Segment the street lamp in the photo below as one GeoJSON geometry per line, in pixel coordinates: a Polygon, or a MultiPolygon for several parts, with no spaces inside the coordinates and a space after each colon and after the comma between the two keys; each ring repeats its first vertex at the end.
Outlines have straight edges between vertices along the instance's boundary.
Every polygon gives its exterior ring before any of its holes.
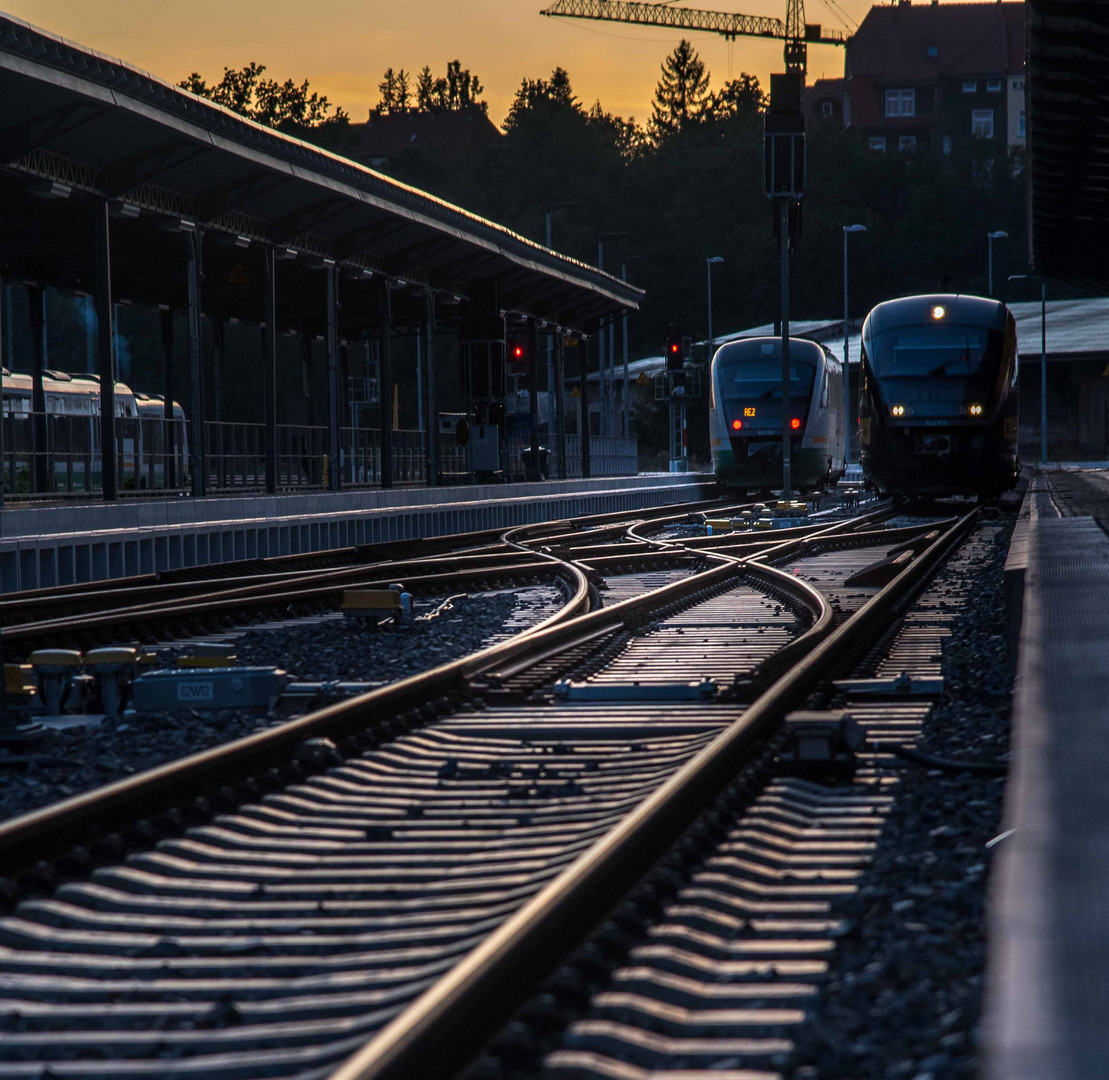
{"type": "MultiPolygon", "coordinates": [[[[1041,278],[1041,363],[1040,367],[1041,399],[1041,463],[1046,464],[1048,459],[1047,436],[1046,334],[1046,281],[1041,278]]],[[[1010,275],[1008,281],[1027,280],[1028,275],[1010,275]]]]}
{"type": "Polygon", "coordinates": [[[845,444],[845,467],[850,461],[850,445],[851,441],[850,422],[850,412],[849,339],[848,242],[848,234],[866,232],[867,228],[862,224],[843,225],[843,269],[844,313],[843,326],[844,340],[843,363],[844,387],[843,398],[844,404],[845,444]]]}
{"type": "MultiPolygon", "coordinates": [[[[561,201],[547,204],[545,214],[545,245],[548,250],[552,249],[552,219],[554,211],[561,209],[572,209],[579,208],[582,204],[578,201],[561,201]]],[[[555,375],[553,354],[554,344],[553,335],[549,333],[546,336],[548,406],[548,415],[550,415],[550,403],[556,401],[555,375]]],[[[561,415],[561,396],[565,387],[559,386],[557,390],[559,404],[556,411],[561,415]]],[[[560,455],[559,461],[564,461],[564,455],[560,455]]],[[[560,479],[566,478],[560,474],[560,479]]]]}
{"type": "Polygon", "coordinates": [[[709,359],[710,366],[714,351],[714,344],[712,314],[712,266],[722,264],[726,261],[720,257],[714,256],[706,258],[707,278],[707,300],[709,359]]]}
{"type": "MultiPolygon", "coordinates": [[[[622,316],[623,372],[623,421],[622,432],[624,438],[630,438],[630,391],[628,345],[628,314],[625,306],[622,316]]],[[[630,261],[648,258],[646,254],[637,253],[633,254],[623,253],[621,261],[621,280],[627,282],[627,265],[630,261]]]]}
{"type": "Polygon", "coordinates": [[[992,296],[993,292],[992,250],[993,241],[1008,238],[1008,233],[1001,230],[987,233],[988,241],[988,249],[989,253],[988,260],[988,295],[992,296]]]}

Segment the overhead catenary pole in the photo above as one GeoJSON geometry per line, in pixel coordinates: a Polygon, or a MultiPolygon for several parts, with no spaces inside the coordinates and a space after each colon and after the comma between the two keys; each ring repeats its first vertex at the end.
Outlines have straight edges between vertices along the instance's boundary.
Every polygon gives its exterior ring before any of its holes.
{"type": "Polygon", "coordinates": [[[565,378],[565,355],[562,331],[556,327],[555,340],[555,382],[558,389],[555,399],[555,408],[557,451],[557,474],[559,479],[566,479],[566,444],[564,388],[565,378]]]}
{"type": "Polygon", "coordinates": [[[850,410],[851,406],[849,356],[849,327],[848,252],[848,234],[867,231],[866,227],[860,224],[843,226],[843,274],[844,308],[843,329],[844,339],[843,362],[843,381],[845,452],[845,466],[850,463],[851,437],[850,410]]]}
{"type": "Polygon", "coordinates": [[[434,355],[434,335],[435,301],[434,294],[429,291],[426,296],[425,314],[426,328],[426,376],[425,380],[427,431],[427,484],[431,487],[438,486],[439,478],[438,427],[434,355]]]}
{"type": "Polygon", "coordinates": [[[393,486],[392,439],[393,423],[393,392],[391,358],[392,328],[391,285],[385,280],[382,295],[379,395],[381,434],[381,488],[389,488],[393,486]]]}
{"type": "Polygon", "coordinates": [[[1041,387],[1041,463],[1046,464],[1048,460],[1047,415],[1046,345],[1046,281],[1041,281],[1041,363],[1040,367],[1041,387]]]}

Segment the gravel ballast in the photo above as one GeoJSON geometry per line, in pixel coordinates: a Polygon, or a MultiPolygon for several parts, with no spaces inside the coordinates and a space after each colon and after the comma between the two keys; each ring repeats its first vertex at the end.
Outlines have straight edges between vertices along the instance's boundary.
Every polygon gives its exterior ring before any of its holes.
{"type": "MultiPolygon", "coordinates": [[[[461,596],[432,620],[418,618],[437,610],[447,596],[420,598],[414,604],[415,621],[409,628],[371,631],[338,615],[287,621],[272,629],[249,629],[203,639],[231,641],[241,666],[282,667],[295,682],[360,682],[384,685],[465,656],[531,626],[558,610],[565,600],[553,585],[461,596]]],[[[187,710],[170,713],[126,713],[118,719],[105,718],[100,724],[52,731],[26,745],[0,746],[0,820],[22,814],[79,793],[271,726],[278,721],[259,711],[234,710],[206,711],[187,710]]],[[[167,667],[189,649],[177,645],[158,650],[161,663],[167,667]]]]}

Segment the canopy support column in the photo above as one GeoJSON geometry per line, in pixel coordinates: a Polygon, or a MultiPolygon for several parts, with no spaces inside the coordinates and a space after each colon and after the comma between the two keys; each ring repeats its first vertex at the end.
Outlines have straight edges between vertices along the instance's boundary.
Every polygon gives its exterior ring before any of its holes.
{"type": "Polygon", "coordinates": [[[589,478],[591,474],[590,451],[589,397],[588,390],[588,364],[587,357],[588,347],[587,340],[583,337],[578,348],[578,359],[581,399],[581,478],[589,478]]]}
{"type": "Polygon", "coordinates": [[[338,267],[330,263],[325,265],[326,283],[326,338],[328,373],[328,479],[327,486],[330,490],[339,491],[341,482],[340,471],[340,430],[338,372],[339,365],[337,320],[338,316],[338,267]]]}
{"type": "Polygon", "coordinates": [[[164,485],[168,490],[177,486],[176,461],[177,433],[173,414],[174,376],[173,347],[174,343],[173,322],[173,310],[167,308],[160,310],[160,322],[163,365],[163,452],[164,485]]]}
{"type": "Polygon", "coordinates": [[[34,285],[28,289],[28,316],[32,348],[32,398],[31,402],[32,418],[32,490],[42,494],[50,489],[50,464],[48,458],[48,421],[44,385],[44,374],[47,346],[45,291],[41,285],[34,285]]]}
{"type": "Polygon", "coordinates": [[[202,280],[203,234],[198,229],[184,234],[187,259],[188,322],[188,348],[190,387],[189,454],[192,495],[203,498],[207,493],[206,457],[204,445],[205,432],[203,371],[201,351],[202,340],[201,284],[202,280]]]}
{"type": "Polygon", "coordinates": [[[94,208],[95,230],[95,280],[97,323],[97,365],[99,377],[102,494],[105,501],[115,501],[118,496],[116,461],[116,432],[114,407],[115,369],[111,275],[109,201],[102,198],[94,208]]]}
{"type": "Polygon", "coordinates": [[[566,479],[566,435],[564,399],[565,395],[564,375],[565,377],[564,364],[565,358],[562,332],[558,331],[554,335],[554,374],[557,453],[557,475],[559,479],[566,479]]]}
{"type": "Polygon", "coordinates": [[[391,488],[393,484],[392,453],[393,407],[393,386],[391,366],[392,315],[391,306],[391,286],[385,281],[382,297],[379,394],[381,437],[381,488],[391,488]]]}
{"type": "Polygon", "coordinates": [[[427,400],[425,414],[427,421],[426,443],[427,449],[427,483],[429,487],[436,487],[439,483],[439,465],[437,399],[435,379],[434,348],[434,329],[435,307],[434,294],[429,292],[426,297],[426,370],[425,381],[427,400]]]}
{"type": "Polygon", "coordinates": [[[267,494],[275,494],[277,490],[276,380],[276,262],[274,249],[267,246],[264,250],[264,289],[265,325],[263,339],[262,375],[263,387],[265,478],[265,489],[267,494]]]}
{"type": "Polygon", "coordinates": [[[538,347],[539,343],[537,323],[534,318],[529,318],[527,322],[528,348],[528,390],[531,436],[531,467],[535,475],[528,479],[542,480],[542,471],[540,467],[539,450],[537,379],[538,347]]]}

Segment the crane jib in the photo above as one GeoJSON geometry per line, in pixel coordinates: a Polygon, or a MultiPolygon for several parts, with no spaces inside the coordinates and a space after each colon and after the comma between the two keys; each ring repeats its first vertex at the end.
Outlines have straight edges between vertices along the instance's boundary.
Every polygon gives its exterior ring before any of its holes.
{"type": "MultiPolygon", "coordinates": [[[[715,32],[730,38],[742,35],[784,39],[792,37],[783,21],[772,17],[747,16],[741,14],[682,8],[627,0],[556,0],[553,4],[542,11],[543,15],[603,20],[715,32]]],[[[818,26],[804,25],[803,40],[829,44],[845,44],[848,36],[840,31],[822,29],[818,26]]]]}

